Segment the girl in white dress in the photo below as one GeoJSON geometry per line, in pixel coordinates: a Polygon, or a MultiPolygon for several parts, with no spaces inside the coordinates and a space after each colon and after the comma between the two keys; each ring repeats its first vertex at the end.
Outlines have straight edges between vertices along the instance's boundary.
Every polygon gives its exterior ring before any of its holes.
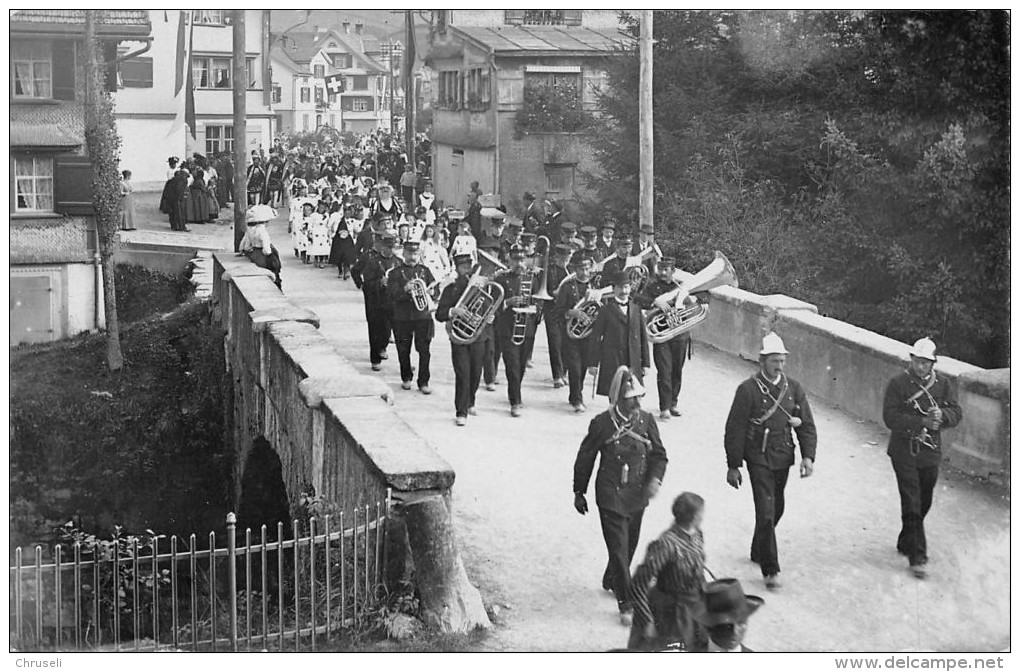
{"type": "Polygon", "coordinates": [[[311,259],[315,268],[323,268],[330,253],[331,239],[329,232],[327,207],[324,201],[320,201],[314,214],[307,219],[307,230],[308,242],[307,257],[311,259]]]}
{"type": "Polygon", "coordinates": [[[307,257],[308,241],[308,231],[310,218],[315,215],[315,208],[312,202],[305,200],[301,205],[301,214],[296,220],[292,226],[291,232],[292,242],[296,256],[300,257],[304,263],[308,263],[307,257]]]}

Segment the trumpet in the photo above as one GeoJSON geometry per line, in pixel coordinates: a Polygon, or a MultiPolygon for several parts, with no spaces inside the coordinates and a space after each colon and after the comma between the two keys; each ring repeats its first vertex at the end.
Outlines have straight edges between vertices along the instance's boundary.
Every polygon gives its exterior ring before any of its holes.
{"type": "Polygon", "coordinates": [[[676,289],[666,292],[655,299],[655,305],[647,314],[645,318],[650,341],[654,344],[662,343],[688,331],[706,319],[708,315],[708,306],[698,303],[692,306],[685,306],[686,296],[721,286],[739,287],[733,266],[721,252],[715,251],[716,258],[704,269],[685,282],[680,279],[679,271],[674,273],[673,282],[677,285],[676,289]]]}
{"type": "Polygon", "coordinates": [[[599,289],[591,289],[574,305],[573,309],[581,311],[581,316],[571,317],[566,318],[567,336],[574,340],[583,339],[590,335],[595,321],[602,307],[602,299],[614,289],[610,286],[599,289]]]}
{"type": "Polygon", "coordinates": [[[455,307],[466,310],[468,314],[464,316],[451,316],[446,326],[451,342],[458,345],[468,345],[474,343],[481,335],[487,322],[498,308],[503,299],[504,291],[500,284],[481,275],[481,265],[479,264],[455,307]]]}

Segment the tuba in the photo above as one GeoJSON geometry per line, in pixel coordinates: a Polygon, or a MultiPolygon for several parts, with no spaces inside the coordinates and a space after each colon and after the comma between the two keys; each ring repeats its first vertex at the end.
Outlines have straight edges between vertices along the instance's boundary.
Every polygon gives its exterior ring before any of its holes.
{"type": "Polygon", "coordinates": [[[678,287],[655,298],[655,305],[647,314],[645,318],[650,341],[655,344],[662,343],[688,331],[708,317],[708,306],[700,303],[690,306],[684,305],[684,299],[689,295],[721,286],[739,287],[733,266],[721,252],[715,251],[716,258],[707,267],[684,282],[680,279],[679,272],[674,273],[673,281],[678,287]]]}
{"type": "Polygon", "coordinates": [[[574,340],[583,339],[590,335],[595,321],[601,309],[604,296],[612,291],[612,286],[591,290],[575,304],[574,309],[581,311],[582,315],[578,317],[568,317],[566,320],[567,336],[574,340]]]}
{"type": "Polygon", "coordinates": [[[481,275],[480,264],[469,281],[467,287],[458,301],[455,307],[467,310],[469,315],[465,317],[455,317],[451,316],[446,326],[451,342],[457,345],[468,345],[474,343],[481,335],[488,319],[494,314],[503,299],[504,291],[500,284],[481,275]]]}
{"type": "Polygon", "coordinates": [[[541,268],[542,272],[542,279],[538,291],[533,295],[533,299],[544,301],[552,301],[554,297],[548,293],[548,272],[551,248],[551,244],[548,237],[544,236],[538,236],[537,241],[545,240],[545,252],[541,268]]]}

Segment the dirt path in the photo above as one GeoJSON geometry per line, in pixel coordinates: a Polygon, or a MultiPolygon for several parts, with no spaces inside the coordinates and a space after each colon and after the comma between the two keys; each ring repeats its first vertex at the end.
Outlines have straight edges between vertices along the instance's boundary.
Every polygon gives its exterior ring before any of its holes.
{"type": "MultiPolygon", "coordinates": [[[[931,577],[922,583],[911,577],[894,547],[900,521],[895,481],[885,453],[886,430],[813,401],[820,440],[815,475],[809,479],[790,478],[787,512],[778,529],[785,587],[779,593],[765,593],[757,568],[747,556],[754,519],[749,484],[736,492],[726,485],[722,441],[723,423],[736,386],[754,366],[701,345],[686,369],[680,418],[659,423],[670,459],[662,491],[647,511],[636,561],[642,559],[646,545],[669,524],[671,499],[686,489],[707,499],[705,530],[708,564],[717,576],[740,577],[747,592],[762,595],[767,603],[753,619],[746,643],[760,651],[997,650],[1009,646],[1009,503],[988,488],[944,472],[927,525],[931,558],[931,577]]],[[[299,264],[289,252],[285,221],[270,228],[284,258],[284,290],[291,299],[319,314],[322,329],[363,373],[380,377],[397,390],[397,411],[449,461],[458,474],[453,491],[458,540],[470,576],[490,608],[498,605],[497,626],[483,646],[498,651],[598,651],[624,645],[627,631],[617,623],[615,600],[599,588],[605,553],[595,510],[582,518],[572,508],[571,478],[574,456],[591,418],[606,407],[605,398],[595,398],[585,415],[570,414],[565,391],[552,389],[543,329],[523,387],[525,411],[521,419],[509,416],[505,384],[478,394],[478,416],[461,429],[453,423],[453,381],[448,338],[439,327],[432,348],[433,395],[400,390],[395,348],[379,373],[370,371],[362,299],[351,283],[337,280],[335,268],[319,270],[299,264]]],[[[653,388],[645,405],[655,405],[653,388]]]]}

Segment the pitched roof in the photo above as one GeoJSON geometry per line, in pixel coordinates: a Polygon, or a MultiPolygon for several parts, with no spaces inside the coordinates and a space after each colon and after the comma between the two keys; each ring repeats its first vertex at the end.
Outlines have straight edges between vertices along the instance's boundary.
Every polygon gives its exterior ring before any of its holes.
{"type": "MultiPolygon", "coordinates": [[[[363,52],[358,44],[333,30],[320,33],[305,31],[291,31],[286,33],[285,47],[279,50],[303,70],[307,70],[308,64],[315,55],[319,53],[330,39],[335,40],[346,48],[347,52],[352,54],[362,61],[368,67],[363,69],[385,72],[384,68],[363,52]]],[[[274,46],[273,53],[278,52],[278,46],[274,46]]]]}
{"type": "Polygon", "coordinates": [[[64,101],[57,103],[35,104],[21,103],[9,105],[10,123],[10,147],[75,147],[84,144],[83,112],[80,103],[69,101],[64,101]]]}
{"type": "Polygon", "coordinates": [[[506,26],[492,27],[470,26],[450,26],[452,30],[461,33],[496,53],[511,54],[516,52],[532,54],[539,52],[555,54],[596,53],[609,52],[628,44],[630,39],[617,32],[603,31],[580,27],[540,26],[506,26]]]}
{"type": "MultiPolygon", "coordinates": [[[[12,10],[10,14],[10,32],[79,32],[85,21],[85,10],[47,10],[31,9],[29,10],[12,10]]],[[[151,31],[148,10],[107,10],[102,12],[101,19],[96,25],[97,33],[108,34],[149,35],[151,31]]]]}

